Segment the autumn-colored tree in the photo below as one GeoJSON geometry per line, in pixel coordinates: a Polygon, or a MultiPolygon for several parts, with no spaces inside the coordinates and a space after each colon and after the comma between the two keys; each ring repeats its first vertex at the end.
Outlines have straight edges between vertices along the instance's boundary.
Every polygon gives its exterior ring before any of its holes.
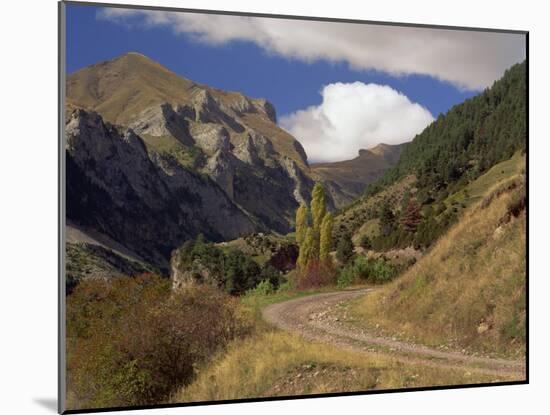
{"type": "Polygon", "coordinates": [[[297,260],[297,264],[300,269],[305,269],[307,266],[310,260],[316,258],[318,253],[315,248],[315,233],[312,227],[307,227],[306,230],[304,239],[301,244],[299,248],[299,255],[297,260]]]}
{"type": "Polygon", "coordinates": [[[297,262],[298,268],[304,270],[312,260],[318,261],[319,259],[326,260],[332,244],[332,238],[333,216],[327,213],[325,192],[321,183],[316,183],[313,189],[310,209],[303,203],[296,212],[296,240],[299,246],[299,254],[297,262]]]}
{"type": "Polygon", "coordinates": [[[67,355],[69,408],[76,409],[99,407],[149,405],[167,401],[177,388],[190,383],[196,376],[197,368],[216,355],[234,339],[248,335],[252,329],[251,322],[242,311],[238,301],[216,288],[207,285],[191,284],[176,291],[172,291],[169,279],[150,275],[142,275],[134,278],[120,277],[109,281],[90,279],[80,282],[67,298],[67,355]]]}
{"type": "Polygon", "coordinates": [[[318,182],[315,185],[312,192],[311,208],[311,212],[313,224],[313,228],[316,230],[319,230],[323,219],[326,213],[326,201],[325,192],[322,184],[318,182]]]}
{"type": "Polygon", "coordinates": [[[322,262],[328,260],[329,256],[330,249],[332,245],[332,239],[333,227],[334,219],[332,213],[326,213],[321,223],[320,236],[320,243],[319,258],[322,262]]]}
{"type": "Polygon", "coordinates": [[[420,207],[418,203],[415,199],[411,199],[408,204],[401,218],[401,224],[407,232],[414,233],[418,227],[420,223],[421,219],[420,211],[420,207]]]}
{"type": "Polygon", "coordinates": [[[309,218],[310,213],[308,208],[306,204],[302,203],[296,212],[296,241],[298,245],[302,244],[306,234],[309,218]]]}

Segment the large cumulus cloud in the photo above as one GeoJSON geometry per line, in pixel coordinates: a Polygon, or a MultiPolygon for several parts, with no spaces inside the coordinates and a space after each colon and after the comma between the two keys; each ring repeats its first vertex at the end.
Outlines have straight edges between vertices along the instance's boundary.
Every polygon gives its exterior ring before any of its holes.
{"type": "Polygon", "coordinates": [[[432,122],[433,118],[429,111],[420,105],[412,102],[404,95],[388,86],[358,82],[352,83],[337,83],[326,85],[322,90],[322,103],[280,118],[280,125],[296,137],[304,146],[310,162],[346,160],[355,157],[360,149],[369,148],[379,143],[399,144],[410,140],[432,122]]]}

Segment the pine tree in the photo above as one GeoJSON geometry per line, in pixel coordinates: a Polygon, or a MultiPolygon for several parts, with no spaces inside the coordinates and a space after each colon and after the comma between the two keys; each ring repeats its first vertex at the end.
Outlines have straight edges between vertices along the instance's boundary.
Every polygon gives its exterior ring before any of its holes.
{"type": "Polygon", "coordinates": [[[368,235],[363,235],[360,240],[360,246],[365,249],[371,249],[372,247],[372,243],[368,235]]]}
{"type": "Polygon", "coordinates": [[[353,256],[354,252],[354,247],[350,235],[346,233],[339,241],[337,245],[336,257],[342,264],[346,264],[353,256]]]}
{"type": "Polygon", "coordinates": [[[302,203],[296,212],[296,241],[299,246],[301,245],[305,237],[306,231],[308,225],[308,221],[310,214],[309,210],[306,204],[302,203]]]}
{"type": "Polygon", "coordinates": [[[401,220],[401,224],[406,231],[412,233],[416,231],[421,220],[420,211],[420,207],[416,200],[412,199],[409,202],[407,207],[402,216],[401,220]]]}
{"type": "Polygon", "coordinates": [[[313,224],[313,228],[316,230],[320,230],[321,223],[326,213],[326,201],[325,192],[323,187],[321,183],[317,182],[314,187],[312,193],[311,208],[311,212],[313,224]]]}
{"type": "Polygon", "coordinates": [[[386,236],[390,234],[393,230],[395,226],[395,217],[388,203],[387,202],[383,204],[380,214],[380,228],[382,236],[386,236]]]}
{"type": "Polygon", "coordinates": [[[321,223],[320,236],[320,244],[319,257],[321,261],[325,261],[329,259],[329,254],[332,243],[332,239],[333,227],[334,219],[332,213],[327,213],[324,217],[321,223]]]}

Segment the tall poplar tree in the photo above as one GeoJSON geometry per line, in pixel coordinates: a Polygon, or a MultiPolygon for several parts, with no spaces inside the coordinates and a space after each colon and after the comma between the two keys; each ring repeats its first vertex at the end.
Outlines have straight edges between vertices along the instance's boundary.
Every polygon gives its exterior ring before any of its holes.
{"type": "Polygon", "coordinates": [[[299,246],[302,244],[305,237],[308,224],[309,214],[309,210],[306,204],[302,203],[296,212],[296,218],[295,222],[296,230],[296,241],[299,246]]]}
{"type": "Polygon", "coordinates": [[[312,227],[307,227],[305,233],[305,237],[300,246],[298,259],[297,260],[297,264],[300,269],[305,269],[310,261],[311,259],[315,258],[316,254],[315,249],[315,244],[314,237],[315,233],[312,227]]]}
{"type": "Polygon", "coordinates": [[[311,208],[311,212],[313,224],[313,228],[316,230],[320,230],[321,223],[326,213],[326,201],[325,192],[323,187],[321,183],[317,182],[314,187],[312,193],[311,208]]]}
{"type": "Polygon", "coordinates": [[[333,225],[334,221],[333,215],[331,213],[327,213],[324,217],[321,223],[320,236],[320,246],[319,257],[322,262],[328,260],[332,242],[333,225]]]}

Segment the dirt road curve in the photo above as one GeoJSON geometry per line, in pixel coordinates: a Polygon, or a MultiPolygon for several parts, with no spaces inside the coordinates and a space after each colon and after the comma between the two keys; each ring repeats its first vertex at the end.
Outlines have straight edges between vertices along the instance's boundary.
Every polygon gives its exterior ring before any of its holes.
{"type": "Polygon", "coordinates": [[[405,360],[410,363],[418,363],[434,367],[459,368],[466,368],[472,372],[479,372],[497,376],[512,377],[519,380],[525,378],[525,366],[522,362],[467,355],[460,352],[435,349],[420,345],[383,337],[343,324],[333,318],[327,318],[328,311],[339,304],[359,297],[368,293],[369,289],[354,290],[317,294],[267,306],[263,311],[263,318],[267,321],[279,328],[300,334],[306,339],[325,343],[338,347],[362,353],[371,353],[375,351],[379,353],[388,354],[399,360],[405,360]]]}

